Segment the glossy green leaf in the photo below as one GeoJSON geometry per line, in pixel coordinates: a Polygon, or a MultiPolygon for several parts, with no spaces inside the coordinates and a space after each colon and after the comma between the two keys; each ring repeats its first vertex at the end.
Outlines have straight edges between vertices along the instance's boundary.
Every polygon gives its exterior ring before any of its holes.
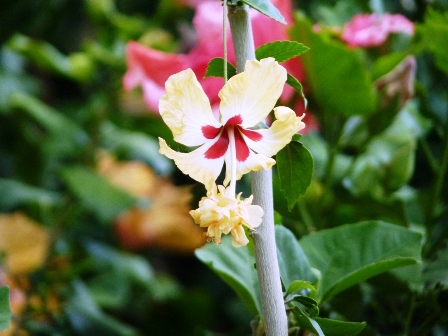
{"type": "Polygon", "coordinates": [[[292,311],[296,319],[298,326],[305,329],[310,331],[319,336],[326,336],[323,332],[318,323],[315,319],[312,318],[300,308],[298,306],[294,306],[292,311]]]}
{"type": "MultiPolygon", "coordinates": [[[[222,245],[208,244],[201,248],[196,250],[195,254],[199,259],[210,267],[214,271],[228,284],[232,287],[242,300],[251,313],[255,316],[261,312],[261,302],[256,271],[254,267],[255,261],[253,254],[248,247],[234,248],[231,244],[230,237],[225,237],[222,245]]],[[[281,225],[277,225],[275,229],[277,252],[281,279],[287,288],[295,280],[303,280],[315,283],[316,279],[305,254],[301,248],[297,240],[289,230],[281,225]]]]}
{"type": "Polygon", "coordinates": [[[76,281],[73,285],[72,296],[70,300],[68,300],[64,306],[65,311],[73,327],[79,334],[88,335],[100,335],[123,336],[137,336],[141,334],[138,331],[102,311],[93,298],[91,294],[82,281],[76,281]]]}
{"type": "MultiPolygon", "coordinates": [[[[224,59],[222,58],[213,58],[208,64],[206,72],[204,77],[224,77],[224,59]]],[[[227,62],[227,77],[228,79],[237,74],[236,69],[231,63],[227,62]]]]}
{"type": "Polygon", "coordinates": [[[309,48],[305,46],[301,43],[294,41],[276,41],[268,43],[259,46],[256,50],[256,59],[259,60],[270,57],[274,57],[276,61],[280,63],[288,60],[292,58],[296,57],[309,50],[309,48]]]}
{"type": "Polygon", "coordinates": [[[278,9],[272,4],[270,0],[240,0],[243,2],[265,15],[281,23],[286,24],[286,22],[284,18],[278,9]]]}
{"type": "Polygon", "coordinates": [[[285,227],[280,225],[275,225],[275,233],[277,249],[277,257],[279,264],[281,278],[286,288],[289,288],[295,280],[300,280],[307,281],[311,283],[315,283],[317,279],[312,270],[306,255],[299,244],[297,240],[291,231],[285,227]]]}
{"type": "Polygon", "coordinates": [[[301,280],[296,280],[292,281],[288,288],[286,292],[288,294],[290,294],[297,291],[309,291],[313,296],[316,291],[315,287],[310,283],[312,282],[301,280]]]}
{"type": "Polygon", "coordinates": [[[288,73],[286,83],[296,90],[296,91],[302,98],[305,102],[305,108],[307,104],[307,100],[303,92],[303,88],[301,83],[294,77],[288,73]]]}
{"type": "Polygon", "coordinates": [[[344,116],[361,115],[366,115],[372,113],[376,107],[376,99],[373,85],[365,66],[360,58],[360,54],[355,51],[350,49],[339,42],[331,40],[313,32],[311,23],[304,17],[298,14],[294,17],[296,23],[294,27],[290,32],[293,39],[301,42],[310,48],[311,51],[302,55],[301,59],[303,62],[306,73],[307,83],[310,87],[310,91],[316,101],[317,105],[327,113],[332,114],[337,113],[344,116]]]}
{"type": "Polygon", "coordinates": [[[29,203],[36,203],[45,206],[51,206],[57,204],[60,200],[60,196],[58,193],[51,191],[30,186],[18,181],[10,179],[4,179],[0,178],[0,195],[8,195],[8,197],[0,197],[0,208],[4,211],[9,211],[21,205],[29,203]]]}
{"type": "Polygon", "coordinates": [[[325,336],[353,336],[357,335],[365,328],[366,324],[365,322],[348,322],[316,317],[318,318],[314,318],[321,328],[325,336]]]}
{"type": "Polygon", "coordinates": [[[299,199],[299,197],[303,195],[310,184],[313,172],[313,159],[310,153],[301,143],[296,142],[292,142],[279,151],[276,157],[278,174],[280,179],[280,187],[284,194],[287,200],[289,210],[291,210],[299,199]]]}
{"type": "Polygon", "coordinates": [[[305,307],[306,307],[308,315],[312,318],[316,318],[319,314],[319,309],[315,300],[307,296],[299,295],[295,294],[297,295],[293,295],[287,300],[293,301],[299,303],[305,307]]]}
{"type": "Polygon", "coordinates": [[[302,238],[300,242],[310,261],[311,265],[321,271],[321,278],[318,289],[318,302],[326,301],[345,289],[383,272],[398,267],[415,264],[419,261],[422,245],[422,238],[420,234],[399,226],[379,221],[368,221],[355,224],[348,224],[335,228],[320,231],[302,238]]]}
{"type": "Polygon", "coordinates": [[[9,287],[5,286],[0,286],[0,331],[7,329],[10,325],[11,315],[11,311],[9,299],[10,293],[9,287]]]}
{"type": "Polygon", "coordinates": [[[110,221],[117,216],[123,211],[136,203],[136,199],[126,192],[112,185],[109,181],[92,170],[79,166],[73,166],[68,168],[64,168],[61,172],[61,176],[68,187],[81,201],[86,207],[98,215],[98,217],[104,221],[110,221]]]}
{"type": "Polygon", "coordinates": [[[224,280],[237,294],[254,317],[261,313],[261,300],[259,292],[257,273],[254,267],[255,261],[254,257],[247,246],[238,248],[232,246],[230,237],[225,236],[221,245],[211,244],[207,244],[203,247],[195,251],[196,257],[208,266],[224,280]]]}

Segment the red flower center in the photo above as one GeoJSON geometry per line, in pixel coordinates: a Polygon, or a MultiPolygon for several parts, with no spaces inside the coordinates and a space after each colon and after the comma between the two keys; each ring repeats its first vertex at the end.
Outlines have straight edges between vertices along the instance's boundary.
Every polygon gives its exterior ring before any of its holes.
{"type": "Polygon", "coordinates": [[[239,162],[244,162],[249,156],[250,150],[243,137],[243,134],[250,139],[254,141],[258,141],[262,139],[262,135],[255,131],[246,129],[240,126],[243,120],[240,114],[229,119],[224,126],[218,128],[208,125],[202,127],[202,132],[205,138],[210,139],[214,139],[219,135],[218,139],[205,153],[205,157],[208,159],[215,159],[223,157],[229,148],[229,129],[233,127],[235,141],[236,157],[239,162]]]}

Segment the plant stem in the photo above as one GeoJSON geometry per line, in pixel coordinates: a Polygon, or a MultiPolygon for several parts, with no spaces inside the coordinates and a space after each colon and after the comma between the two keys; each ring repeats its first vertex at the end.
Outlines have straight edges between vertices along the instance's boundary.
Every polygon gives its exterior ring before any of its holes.
{"type": "MultiPolygon", "coordinates": [[[[261,170],[260,172],[251,172],[252,186],[252,192],[254,196],[254,204],[260,205],[264,211],[263,221],[259,228],[253,234],[255,255],[262,302],[262,310],[263,322],[267,336],[284,336],[288,334],[288,326],[286,312],[282,293],[275,238],[273,204],[272,179],[272,170],[261,170]]],[[[245,5],[241,6],[233,6],[229,8],[229,19],[235,53],[237,72],[242,72],[245,66],[246,60],[255,59],[255,52],[251,26],[249,16],[248,7],[245,5]]]]}
{"type": "Polygon", "coordinates": [[[230,26],[235,53],[237,73],[244,71],[246,61],[249,60],[255,59],[255,49],[254,45],[251,25],[247,5],[241,6],[233,6],[229,7],[229,12],[228,14],[230,26]]]}

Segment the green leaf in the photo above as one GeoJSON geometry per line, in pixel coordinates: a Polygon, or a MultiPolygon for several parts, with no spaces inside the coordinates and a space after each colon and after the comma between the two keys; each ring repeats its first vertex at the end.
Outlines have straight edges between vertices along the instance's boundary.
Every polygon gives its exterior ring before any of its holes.
{"type": "Polygon", "coordinates": [[[280,63],[290,59],[296,57],[310,49],[301,43],[294,41],[275,41],[273,42],[267,43],[260,46],[256,49],[256,59],[259,60],[270,57],[274,57],[276,61],[280,63]]]}
{"type": "Polygon", "coordinates": [[[418,30],[422,38],[421,38],[426,47],[436,56],[436,66],[448,76],[448,50],[446,47],[448,43],[448,12],[442,13],[430,8],[426,11],[424,24],[419,26],[418,30]]]}
{"type": "Polygon", "coordinates": [[[341,43],[330,39],[313,32],[311,24],[306,18],[298,14],[294,17],[296,23],[291,33],[292,38],[303,43],[309,47],[312,51],[302,55],[301,60],[303,61],[306,73],[307,83],[310,87],[310,91],[319,107],[324,113],[331,114],[336,113],[347,117],[354,115],[369,115],[376,109],[376,98],[374,88],[368,73],[359,53],[349,49],[341,43]]]}
{"type": "Polygon", "coordinates": [[[109,315],[103,312],[94,300],[91,294],[82,281],[75,281],[73,287],[71,299],[64,305],[65,310],[70,321],[73,327],[79,334],[88,335],[95,335],[104,336],[108,335],[113,336],[137,336],[141,334],[138,331],[109,315]]]}
{"type": "Polygon", "coordinates": [[[0,286],[0,331],[2,331],[9,328],[12,313],[11,312],[9,299],[10,293],[9,287],[5,286],[0,286]]]}
{"type": "MultiPolygon", "coordinates": [[[[203,77],[224,77],[224,59],[222,58],[213,58],[208,64],[205,76],[203,77]]],[[[236,69],[231,63],[227,62],[227,77],[228,79],[237,74],[236,69]]]]}
{"type": "Polygon", "coordinates": [[[89,241],[85,245],[92,261],[92,265],[99,274],[88,282],[88,286],[92,296],[101,307],[114,308],[125,305],[134,286],[139,285],[150,290],[154,290],[154,273],[150,265],[143,257],[133,254],[114,249],[109,246],[93,241],[89,241]]]}
{"type": "Polygon", "coordinates": [[[253,316],[259,315],[261,311],[261,301],[259,291],[257,274],[254,265],[255,261],[254,257],[247,246],[236,248],[231,245],[230,237],[226,236],[221,245],[211,244],[207,244],[203,247],[195,251],[196,257],[208,266],[224,280],[237,294],[246,306],[253,316]]]}
{"type": "Polygon", "coordinates": [[[388,127],[382,132],[373,137],[367,145],[364,152],[356,158],[343,180],[344,186],[354,195],[369,195],[376,199],[382,199],[399,188],[411,178],[413,172],[417,139],[426,133],[430,124],[429,120],[422,117],[416,108],[413,103],[407,103],[388,127]]]}
{"type": "Polygon", "coordinates": [[[1,65],[0,70],[0,83],[2,83],[2,87],[0,91],[0,114],[5,113],[10,113],[11,109],[9,108],[10,100],[10,96],[15,93],[19,92],[38,93],[40,88],[40,83],[37,77],[33,77],[25,72],[25,62],[20,56],[5,47],[0,52],[1,65]]]}
{"type": "Polygon", "coordinates": [[[365,328],[366,324],[365,322],[350,322],[340,321],[329,319],[316,317],[316,321],[319,325],[326,336],[353,336],[357,335],[365,328]]]}
{"type": "Polygon", "coordinates": [[[74,166],[69,168],[65,168],[61,171],[61,175],[68,187],[82,202],[86,207],[98,215],[101,220],[106,221],[110,221],[120,214],[120,213],[136,203],[136,199],[126,192],[110,184],[108,180],[95,172],[87,168],[79,166],[74,166]]]}
{"type": "Polygon", "coordinates": [[[116,309],[125,306],[129,298],[132,294],[129,279],[121,273],[116,271],[110,271],[96,276],[90,280],[89,280],[87,285],[93,299],[100,307],[110,309],[116,309]]]}
{"type": "Polygon", "coordinates": [[[301,309],[297,306],[294,306],[292,311],[297,321],[298,326],[300,326],[300,327],[308,330],[319,336],[326,336],[323,332],[318,323],[301,309]]]}
{"type": "Polygon", "coordinates": [[[78,124],[52,108],[33,96],[23,93],[16,93],[11,95],[10,101],[11,107],[22,110],[44,128],[50,135],[64,140],[64,142],[71,143],[77,145],[85,145],[88,140],[88,136],[78,124]]]}
{"type": "Polygon", "coordinates": [[[100,128],[103,145],[105,148],[118,154],[123,155],[128,158],[140,160],[148,164],[159,174],[166,175],[172,172],[173,168],[172,162],[165,156],[159,153],[159,145],[157,140],[143,133],[128,131],[120,128],[109,122],[104,122],[100,128]]]}
{"type": "Polygon", "coordinates": [[[288,294],[290,294],[297,291],[309,290],[313,296],[316,291],[315,287],[310,283],[312,282],[301,280],[295,280],[293,281],[292,281],[288,288],[286,292],[288,294]]]}
{"type": "Polygon", "coordinates": [[[271,0],[240,0],[256,10],[269,17],[281,23],[286,24],[286,22],[284,18],[280,12],[270,1],[271,0]]]}
{"type": "Polygon", "coordinates": [[[54,46],[46,42],[36,41],[26,36],[17,33],[8,43],[8,47],[12,50],[17,52],[23,55],[43,69],[51,71],[56,73],[82,82],[90,80],[92,78],[94,71],[94,65],[91,59],[85,54],[80,52],[67,56],[58,51],[54,46]]]}
{"type": "Polygon", "coordinates": [[[422,276],[428,286],[435,287],[439,284],[442,289],[448,289],[448,247],[444,247],[443,249],[439,250],[436,256],[435,260],[428,262],[423,269],[422,276]]]}
{"type": "Polygon", "coordinates": [[[279,264],[281,278],[286,288],[289,288],[295,280],[303,280],[308,282],[315,283],[317,279],[312,270],[310,264],[306,255],[299,244],[297,240],[291,231],[285,227],[280,225],[275,225],[275,234],[277,249],[277,257],[279,264]]]}
{"type": "Polygon", "coordinates": [[[305,102],[305,108],[307,105],[307,100],[303,92],[303,88],[300,82],[294,77],[288,73],[286,83],[296,90],[296,91],[302,98],[305,102]]]}
{"type": "Polygon", "coordinates": [[[284,193],[288,204],[288,208],[290,211],[299,199],[300,196],[303,195],[311,182],[313,171],[313,159],[310,153],[301,143],[292,142],[279,151],[276,157],[278,174],[280,179],[280,188],[284,193]]]}
{"type": "Polygon", "coordinates": [[[403,61],[408,54],[403,52],[398,52],[394,53],[388,54],[378,58],[372,65],[371,74],[372,80],[376,80],[381,77],[385,75],[394,69],[399,63],[403,61]]]}
{"type": "Polygon", "coordinates": [[[21,205],[32,202],[45,206],[51,206],[57,204],[60,200],[60,196],[58,193],[47,190],[34,187],[27,185],[21,182],[10,179],[4,179],[0,178],[0,195],[8,195],[8,197],[0,197],[0,208],[4,211],[9,211],[21,205]]]}
{"type": "Polygon", "coordinates": [[[299,295],[292,295],[289,299],[289,300],[300,303],[301,304],[305,307],[306,307],[308,311],[308,315],[312,318],[316,318],[319,314],[319,309],[315,300],[307,296],[299,295]]]}
{"type": "Polygon", "coordinates": [[[320,231],[301,238],[300,243],[307,255],[312,266],[320,270],[321,278],[318,289],[318,301],[320,302],[328,300],[338,293],[369,278],[394,268],[414,264],[419,261],[422,245],[422,238],[420,234],[399,226],[379,221],[368,221],[355,224],[348,224],[335,228],[320,231]]]}
{"type": "Polygon", "coordinates": [[[133,254],[114,249],[106,245],[101,244],[97,242],[91,241],[86,244],[86,246],[88,251],[95,263],[96,269],[102,268],[109,269],[113,269],[120,273],[124,276],[140,284],[148,284],[152,279],[154,275],[153,271],[148,262],[143,257],[133,254]]]}
{"type": "Polygon", "coordinates": [[[416,141],[411,141],[398,148],[393,154],[390,163],[386,166],[387,172],[385,178],[384,183],[390,190],[395,191],[403,185],[412,177],[414,170],[415,157],[416,145],[416,141]]]}

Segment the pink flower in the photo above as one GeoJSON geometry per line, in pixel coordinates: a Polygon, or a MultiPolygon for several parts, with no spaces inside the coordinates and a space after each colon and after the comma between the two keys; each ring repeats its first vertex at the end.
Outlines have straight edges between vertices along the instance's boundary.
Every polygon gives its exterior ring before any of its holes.
{"type": "MultiPolygon", "coordinates": [[[[136,42],[129,42],[126,49],[127,71],[123,79],[124,90],[130,90],[138,86],[142,87],[145,102],[151,111],[158,112],[158,101],[165,92],[164,83],[172,75],[188,68],[193,70],[210,101],[213,109],[217,110],[219,103],[218,93],[223,84],[222,78],[203,78],[209,61],[213,58],[223,56],[222,37],[222,6],[221,1],[213,0],[193,1],[189,3],[195,6],[196,11],[193,24],[197,34],[197,43],[188,54],[179,54],[167,53],[146,47],[136,42]]],[[[256,46],[276,40],[287,40],[286,26],[279,23],[254,10],[251,10],[251,21],[253,26],[254,40],[256,46]]],[[[288,22],[292,22],[292,7],[291,0],[274,0],[273,4],[277,7],[288,22]]],[[[293,59],[283,64],[288,71],[300,81],[302,81],[304,74],[299,60],[293,59]]],[[[228,45],[229,49],[228,60],[234,64],[234,54],[229,32],[228,45]]],[[[285,99],[290,98],[293,92],[288,86],[281,97],[285,99]]]]}
{"type": "Polygon", "coordinates": [[[387,13],[383,15],[373,14],[363,14],[355,15],[350,22],[346,23],[343,29],[342,38],[350,47],[368,47],[377,46],[383,44],[391,33],[404,33],[412,36],[414,32],[414,24],[401,14],[389,14],[387,13]]]}

